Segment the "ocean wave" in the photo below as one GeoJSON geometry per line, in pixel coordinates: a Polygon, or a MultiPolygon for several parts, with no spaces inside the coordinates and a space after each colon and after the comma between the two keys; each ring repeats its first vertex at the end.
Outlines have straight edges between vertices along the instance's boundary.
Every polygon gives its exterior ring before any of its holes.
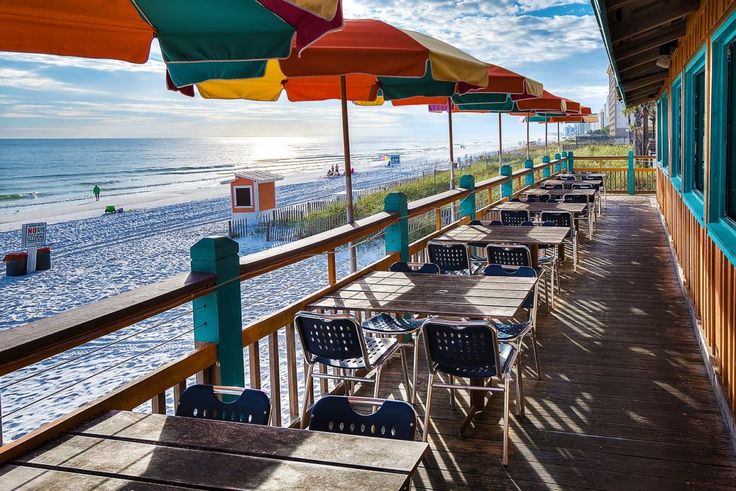
{"type": "Polygon", "coordinates": [[[0,194],[0,201],[10,201],[15,200],[32,199],[36,199],[39,195],[39,193],[32,192],[30,193],[20,193],[0,194]]]}

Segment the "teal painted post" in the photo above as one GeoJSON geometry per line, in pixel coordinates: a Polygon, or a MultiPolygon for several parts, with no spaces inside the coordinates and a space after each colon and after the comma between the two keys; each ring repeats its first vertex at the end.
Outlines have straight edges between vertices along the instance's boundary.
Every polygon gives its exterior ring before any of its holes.
{"type": "MultiPolygon", "coordinates": [[[[532,186],[534,183],[534,173],[533,171],[528,174],[524,176],[524,185],[527,186],[532,186]]],[[[533,169],[534,165],[532,160],[531,159],[527,159],[524,163],[524,167],[527,169],[533,169]]]]}
{"type": "MultiPolygon", "coordinates": [[[[501,184],[501,198],[505,198],[510,197],[513,193],[513,183],[511,179],[509,181],[501,184]]],[[[512,176],[512,169],[510,165],[507,164],[500,167],[500,172],[502,176],[506,176],[510,178],[512,176]]]]}
{"type": "Polygon", "coordinates": [[[557,173],[561,172],[561,163],[560,161],[562,157],[560,153],[556,153],[554,157],[556,162],[554,165],[554,172],[557,173]]]}
{"type": "Polygon", "coordinates": [[[384,211],[388,213],[399,213],[399,220],[386,228],[385,235],[385,251],[387,255],[399,252],[399,260],[403,262],[408,262],[410,258],[409,253],[408,207],[407,196],[403,193],[396,192],[388,194],[384,200],[384,211]]]}
{"type": "MultiPolygon", "coordinates": [[[[542,176],[543,178],[547,178],[551,177],[551,168],[549,165],[543,169],[542,172],[542,176]]],[[[548,164],[551,162],[550,157],[545,155],[542,160],[543,163],[548,164]]]]}
{"type": "Polygon", "coordinates": [[[476,219],[475,185],[473,175],[464,175],[460,177],[459,183],[459,187],[470,190],[470,193],[460,201],[459,211],[460,217],[464,217],[468,216],[472,220],[476,219]]]}
{"type": "Polygon", "coordinates": [[[215,343],[217,347],[217,356],[220,376],[218,384],[232,386],[245,386],[242,332],[241,294],[239,275],[238,243],[226,237],[209,237],[200,240],[190,248],[191,272],[215,273],[218,287],[210,294],[193,300],[194,343],[215,343]]]}
{"type": "Polygon", "coordinates": [[[629,150],[628,155],[628,194],[633,195],[635,194],[635,184],[634,161],[634,152],[629,150]]]}
{"type": "Polygon", "coordinates": [[[568,154],[568,160],[567,171],[570,173],[574,173],[574,156],[573,151],[569,151],[568,154]]]}

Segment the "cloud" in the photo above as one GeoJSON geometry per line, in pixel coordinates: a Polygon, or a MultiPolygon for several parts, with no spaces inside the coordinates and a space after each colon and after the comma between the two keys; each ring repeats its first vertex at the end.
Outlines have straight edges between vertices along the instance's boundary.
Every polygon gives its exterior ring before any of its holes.
{"type": "Polygon", "coordinates": [[[0,67],[0,86],[9,87],[17,89],[34,91],[55,92],[70,92],[84,94],[96,93],[99,94],[103,92],[92,90],[86,87],[70,84],[38,73],[34,70],[30,70],[11,68],[4,68],[0,67]]]}

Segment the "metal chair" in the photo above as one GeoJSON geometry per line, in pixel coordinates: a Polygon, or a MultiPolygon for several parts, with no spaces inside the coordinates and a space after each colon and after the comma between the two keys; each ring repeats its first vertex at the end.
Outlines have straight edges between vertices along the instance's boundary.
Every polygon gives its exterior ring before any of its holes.
{"type": "MultiPolygon", "coordinates": [[[[430,424],[432,396],[434,387],[452,389],[467,389],[473,391],[502,392],[504,397],[503,410],[503,448],[502,461],[503,465],[508,465],[509,409],[509,389],[512,371],[516,363],[518,351],[512,344],[499,344],[497,331],[491,323],[484,321],[457,321],[430,319],[423,325],[423,334],[429,369],[429,375],[423,437],[423,441],[427,442],[430,424]],[[453,377],[485,380],[481,385],[464,385],[452,383],[453,377]],[[445,383],[442,379],[443,374],[451,378],[450,383],[445,383]],[[494,380],[498,380],[503,386],[490,385],[494,380]],[[435,382],[435,377],[439,378],[439,382],[435,382]]],[[[517,365],[516,378],[517,415],[521,407],[521,373],[517,365]]]]}
{"type": "MultiPolygon", "coordinates": [[[[405,379],[408,398],[414,405],[416,398],[416,390],[419,360],[418,339],[422,325],[425,319],[404,318],[400,316],[394,317],[385,313],[380,313],[368,319],[361,324],[364,331],[371,334],[395,337],[399,344],[399,350],[404,373],[408,373],[407,358],[404,348],[413,348],[413,367],[411,384],[405,379]]],[[[414,263],[398,262],[391,265],[390,271],[397,272],[427,274],[440,274],[440,268],[436,264],[428,263],[414,263]]]]}
{"type": "Polygon", "coordinates": [[[448,273],[454,273],[466,271],[471,275],[474,271],[472,265],[469,252],[468,247],[465,243],[430,242],[427,246],[427,250],[430,262],[438,266],[443,274],[448,273]]]}
{"type": "Polygon", "coordinates": [[[575,222],[585,220],[588,222],[588,237],[592,240],[594,218],[595,212],[587,195],[583,194],[565,194],[563,197],[563,203],[570,203],[587,204],[584,210],[584,214],[586,212],[587,216],[578,216],[574,217],[575,222]]]}
{"type": "MultiPolygon", "coordinates": [[[[357,319],[351,315],[339,314],[323,314],[301,311],[296,314],[294,321],[300,340],[307,365],[305,380],[306,387],[300,427],[304,428],[310,393],[313,388],[313,378],[340,380],[345,381],[346,393],[348,389],[348,382],[365,382],[374,384],[374,397],[379,397],[382,367],[398,349],[397,340],[389,338],[376,338],[364,335],[363,330],[357,319]],[[314,367],[317,363],[334,369],[333,373],[314,373],[314,367]],[[357,370],[365,370],[369,372],[362,376],[357,375],[357,370]]],[[[409,378],[405,372],[405,380],[409,378]]]]}
{"type": "Polygon", "coordinates": [[[572,181],[576,180],[576,176],[572,174],[561,174],[558,176],[560,180],[571,181],[572,181]]]}
{"type": "Polygon", "coordinates": [[[591,183],[580,182],[578,183],[574,183],[571,185],[571,189],[598,189],[595,185],[591,183]]]}
{"type": "Polygon", "coordinates": [[[308,430],[401,440],[414,441],[416,432],[416,412],[410,404],[402,401],[378,399],[360,397],[326,396],[317,401],[312,408],[308,430]],[[353,405],[366,405],[379,408],[374,412],[364,414],[358,413],[353,409],[353,405]]]}
{"type": "Polygon", "coordinates": [[[526,210],[501,210],[501,222],[505,225],[521,225],[522,223],[530,220],[529,212],[526,210]]]}
{"type": "MultiPolygon", "coordinates": [[[[535,284],[533,291],[523,302],[522,309],[528,310],[528,317],[526,321],[522,322],[505,322],[491,321],[496,328],[499,342],[514,344],[517,349],[521,352],[523,342],[526,335],[531,333],[533,354],[535,363],[535,370],[537,375],[537,379],[541,379],[541,374],[538,351],[538,342],[536,336],[536,322],[538,302],[538,285],[535,284]]],[[[531,267],[508,268],[495,264],[486,267],[483,273],[485,276],[504,277],[516,277],[535,278],[538,276],[536,271],[531,267]]],[[[521,412],[523,413],[523,398],[521,412]]],[[[522,362],[520,357],[519,364],[522,362]]]]}
{"type": "Polygon", "coordinates": [[[542,189],[551,190],[564,189],[564,185],[562,184],[547,183],[543,183],[540,187],[542,189]]]}
{"type": "Polygon", "coordinates": [[[263,391],[238,387],[218,386],[202,384],[188,386],[181,395],[175,412],[176,416],[188,417],[264,425],[268,425],[271,409],[269,397],[263,391]],[[216,397],[215,394],[238,397],[231,402],[224,402],[216,397]]]}
{"type": "Polygon", "coordinates": [[[565,212],[543,211],[540,216],[545,225],[549,223],[555,224],[552,226],[565,227],[570,228],[569,237],[571,240],[573,251],[573,259],[574,271],[577,271],[578,257],[578,250],[577,231],[574,225],[574,218],[572,212],[565,212]]]}
{"type": "Polygon", "coordinates": [[[597,182],[596,187],[602,194],[604,205],[607,205],[607,193],[605,183],[605,178],[595,175],[583,175],[582,180],[585,181],[592,181],[597,182]]]}
{"type": "MultiPolygon", "coordinates": [[[[525,266],[532,267],[532,261],[531,252],[529,248],[523,245],[489,244],[486,248],[486,253],[488,260],[487,264],[491,265],[495,264],[504,266],[519,267],[525,266]]],[[[537,273],[545,275],[545,302],[549,311],[554,303],[555,268],[547,265],[541,264],[537,273]]]]}

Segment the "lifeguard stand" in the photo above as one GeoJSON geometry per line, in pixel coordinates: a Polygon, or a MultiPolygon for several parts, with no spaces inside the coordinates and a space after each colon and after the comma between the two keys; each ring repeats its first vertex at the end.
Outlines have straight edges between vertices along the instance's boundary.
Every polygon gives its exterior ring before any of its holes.
{"type": "Polygon", "coordinates": [[[235,178],[229,182],[230,188],[232,217],[233,221],[246,220],[249,227],[258,223],[261,213],[274,209],[276,204],[275,182],[284,179],[281,176],[264,171],[252,170],[247,170],[235,174],[235,178]]]}

